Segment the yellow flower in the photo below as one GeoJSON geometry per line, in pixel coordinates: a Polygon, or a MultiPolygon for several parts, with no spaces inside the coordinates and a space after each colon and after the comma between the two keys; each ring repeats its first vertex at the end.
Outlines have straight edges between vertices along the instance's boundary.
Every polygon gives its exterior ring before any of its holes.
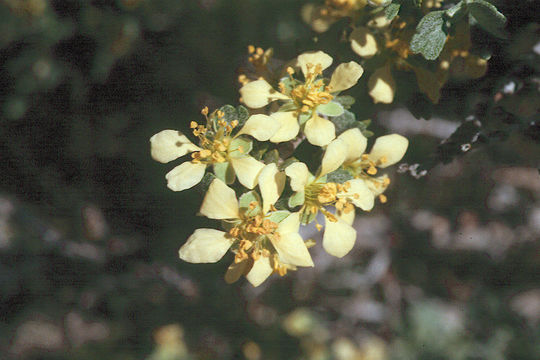
{"type": "Polygon", "coordinates": [[[327,146],[335,137],[335,125],[325,117],[338,116],[343,113],[343,107],[332,100],[336,94],[355,85],[363,72],[363,68],[355,62],[340,64],[333,73],[329,80],[322,77],[322,72],[332,64],[333,60],[328,54],[320,51],[298,55],[295,67],[300,69],[304,78],[304,82],[294,78],[295,71],[291,66],[287,70],[289,76],[282,78],[279,84],[279,91],[274,89],[266,80],[261,79],[247,83],[239,90],[243,101],[249,108],[261,108],[272,102],[280,100],[285,102],[279,111],[270,115],[271,119],[280,124],[280,128],[269,140],[273,142],[280,142],[295,139],[302,125],[305,136],[311,144],[319,146],[327,146]]]}
{"type": "Polygon", "coordinates": [[[173,130],[163,130],[150,138],[151,154],[156,161],[167,163],[187,154],[191,153],[192,160],[184,162],[174,168],[166,174],[167,186],[174,191],[181,191],[192,187],[200,182],[206,171],[207,166],[212,165],[217,176],[231,184],[237,176],[240,183],[246,187],[252,189],[257,185],[257,177],[265,164],[248,155],[251,148],[251,141],[242,137],[241,135],[249,135],[260,141],[266,141],[278,131],[280,124],[273,121],[267,121],[266,115],[254,115],[249,118],[241,129],[234,134],[238,122],[227,123],[222,119],[223,115],[218,112],[217,116],[208,119],[205,126],[192,122],[191,126],[194,134],[199,140],[199,146],[195,145],[181,132],[173,130]]]}
{"type": "Polygon", "coordinates": [[[306,222],[311,222],[319,210],[325,217],[325,230],[323,238],[323,246],[329,254],[339,257],[346,255],[353,247],[356,237],[356,232],[352,226],[355,214],[354,206],[368,212],[373,208],[375,197],[379,196],[384,203],[382,194],[389,184],[389,179],[385,175],[377,178],[371,177],[377,173],[377,168],[385,168],[400,161],[404,154],[408,145],[407,139],[399,135],[395,134],[384,136],[378,138],[369,154],[363,154],[367,146],[367,141],[358,128],[353,128],[346,131],[330,143],[325,151],[317,177],[310,174],[306,165],[300,162],[293,163],[286,168],[285,172],[290,179],[290,185],[294,193],[292,206],[302,205],[300,211],[303,215],[302,219],[306,222]],[[325,175],[341,167],[348,171],[354,178],[341,184],[327,182],[325,175]],[[332,206],[336,209],[335,214],[328,212],[326,206],[332,206]]]}
{"type": "Polygon", "coordinates": [[[218,178],[214,180],[207,191],[200,210],[201,214],[212,219],[223,220],[227,231],[220,231],[212,229],[197,229],[180,249],[180,258],[189,262],[217,262],[230,248],[235,254],[235,260],[227,272],[226,277],[227,282],[234,282],[243,274],[256,287],[274,272],[284,275],[287,270],[293,270],[298,266],[314,266],[305,244],[298,232],[300,223],[299,214],[286,211],[278,211],[273,207],[284,187],[285,175],[279,172],[275,164],[269,164],[260,172],[259,185],[263,200],[253,191],[246,193],[238,200],[234,191],[218,178]]]}

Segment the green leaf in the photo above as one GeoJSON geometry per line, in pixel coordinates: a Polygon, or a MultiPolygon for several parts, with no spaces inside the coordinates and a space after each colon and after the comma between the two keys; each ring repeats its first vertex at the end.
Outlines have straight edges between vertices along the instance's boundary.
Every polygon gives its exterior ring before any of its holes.
{"type": "Polygon", "coordinates": [[[338,103],[342,105],[343,107],[347,109],[351,107],[355,102],[356,101],[355,98],[349,95],[342,95],[344,96],[339,96],[335,97],[333,101],[338,103]]]}
{"type": "Polygon", "coordinates": [[[284,93],[287,95],[291,94],[290,93],[299,83],[298,81],[289,77],[284,77],[280,79],[280,84],[281,82],[284,86],[284,93]]]}
{"type": "Polygon", "coordinates": [[[312,111],[308,111],[310,112],[300,114],[298,117],[299,125],[301,126],[306,122],[312,117],[312,111]]]}
{"type": "Polygon", "coordinates": [[[285,210],[281,210],[277,211],[271,212],[269,216],[268,217],[269,220],[275,223],[279,223],[289,216],[290,214],[290,212],[285,210]]]}
{"type": "Polygon", "coordinates": [[[230,156],[235,157],[241,157],[247,154],[252,150],[253,146],[253,145],[252,141],[246,138],[241,136],[233,140],[229,146],[228,151],[230,156]]]}
{"type": "Polygon", "coordinates": [[[428,60],[435,60],[439,55],[445,44],[447,35],[444,29],[444,11],[433,11],[424,16],[420,21],[416,29],[416,32],[411,41],[410,48],[413,53],[420,53],[428,60]]]}
{"type": "Polygon", "coordinates": [[[241,195],[239,199],[239,206],[246,216],[255,216],[261,213],[261,206],[262,202],[260,196],[254,191],[250,191],[241,195]],[[254,203],[257,205],[253,208],[250,208],[250,204],[254,203]]]}
{"type": "Polygon", "coordinates": [[[482,0],[469,0],[467,4],[470,14],[478,23],[482,28],[493,35],[501,38],[505,38],[506,36],[503,31],[506,23],[506,19],[504,15],[498,11],[496,7],[490,3],[486,1],[482,0]]]}
{"type": "Polygon", "coordinates": [[[327,174],[327,182],[339,183],[340,184],[344,183],[349,180],[353,179],[353,177],[348,171],[341,169],[339,169],[327,174]]]}
{"type": "Polygon", "coordinates": [[[343,106],[340,104],[336,102],[331,101],[330,103],[318,105],[316,109],[318,113],[328,116],[335,117],[340,115],[343,114],[344,110],[343,106]]]}
{"type": "Polygon", "coordinates": [[[241,105],[240,105],[236,107],[237,115],[237,119],[239,123],[237,127],[239,130],[243,126],[249,117],[250,116],[249,111],[247,108],[241,105]]]}
{"type": "Polygon", "coordinates": [[[235,174],[234,169],[230,166],[229,162],[225,162],[221,163],[216,163],[213,165],[214,171],[215,176],[227,184],[231,184],[234,182],[235,178],[235,174]]]}
{"type": "Polygon", "coordinates": [[[385,15],[388,20],[392,20],[394,17],[398,15],[400,8],[400,4],[392,3],[386,7],[384,11],[385,11],[385,15]]]}
{"type": "Polygon", "coordinates": [[[334,123],[336,130],[336,136],[340,135],[342,133],[347,130],[352,128],[357,127],[358,123],[355,116],[352,112],[345,110],[342,115],[329,119],[334,123]]]}
{"type": "Polygon", "coordinates": [[[305,200],[305,195],[303,191],[300,191],[295,193],[289,198],[288,203],[289,207],[292,208],[303,205],[305,200]]]}
{"type": "Polygon", "coordinates": [[[218,110],[221,111],[224,113],[223,121],[224,120],[229,123],[234,120],[237,120],[237,113],[236,108],[230,105],[224,105],[218,110]]]}

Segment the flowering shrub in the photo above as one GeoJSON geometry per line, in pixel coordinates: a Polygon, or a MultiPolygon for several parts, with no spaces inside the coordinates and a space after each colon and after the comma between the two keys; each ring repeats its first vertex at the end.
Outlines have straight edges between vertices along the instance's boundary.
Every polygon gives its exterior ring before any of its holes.
{"type": "Polygon", "coordinates": [[[211,113],[204,107],[205,124],[189,123],[196,145],[187,136],[176,130],[164,130],[150,138],[152,158],[160,162],[167,163],[189,154],[191,158],[172,169],[166,176],[168,187],[175,192],[191,188],[206,178],[207,189],[200,210],[202,216],[221,221],[221,230],[207,228],[197,229],[180,249],[180,258],[191,263],[217,263],[229,249],[236,255],[225,275],[226,282],[234,282],[244,275],[252,285],[258,286],[273,273],[284,275],[295,268],[315,266],[307,249],[315,244],[311,239],[304,240],[299,233],[300,226],[314,223],[320,232],[324,227],[315,218],[319,212],[325,217],[323,247],[331,255],[342,258],[353,248],[357,233],[352,226],[356,209],[371,211],[377,198],[383,203],[387,200],[384,192],[391,182],[387,174],[380,175],[378,171],[400,162],[407,149],[409,141],[401,135],[393,134],[377,138],[369,152],[365,153],[368,144],[366,124],[344,116],[347,107],[354,99],[339,94],[354,86],[364,70],[356,61],[338,65],[329,79],[323,76],[323,71],[331,66],[333,59],[322,51],[304,53],[278,71],[269,70],[270,53],[250,47],[250,60],[256,70],[266,75],[252,80],[246,74],[239,76],[243,85],[240,91],[242,103],[258,112],[252,114],[244,107],[225,106],[211,113]],[[307,146],[318,155],[306,161],[302,159],[302,149],[307,146]],[[278,74],[284,75],[273,85],[278,74]]]}

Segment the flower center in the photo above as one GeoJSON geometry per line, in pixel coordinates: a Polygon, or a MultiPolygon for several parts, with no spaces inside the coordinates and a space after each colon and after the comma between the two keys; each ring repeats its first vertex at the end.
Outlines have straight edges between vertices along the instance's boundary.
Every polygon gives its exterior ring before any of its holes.
{"type": "Polygon", "coordinates": [[[195,136],[199,138],[199,145],[202,149],[191,154],[193,163],[203,163],[207,164],[220,163],[228,161],[228,152],[232,139],[231,133],[238,124],[237,119],[229,123],[224,120],[224,113],[219,110],[208,119],[208,108],[205,107],[201,112],[206,118],[206,125],[200,125],[193,120],[190,125],[195,136]]]}
{"type": "MultiPolygon", "coordinates": [[[[319,104],[328,104],[333,98],[328,89],[324,84],[324,81],[318,77],[322,74],[322,66],[319,64],[315,65],[311,64],[307,64],[307,73],[305,77],[305,82],[296,86],[291,90],[290,95],[291,98],[299,110],[304,113],[316,108],[319,104]]],[[[292,81],[293,79],[294,70],[289,67],[287,70],[292,81]]],[[[284,85],[280,83],[280,87],[283,93],[284,85]]]]}

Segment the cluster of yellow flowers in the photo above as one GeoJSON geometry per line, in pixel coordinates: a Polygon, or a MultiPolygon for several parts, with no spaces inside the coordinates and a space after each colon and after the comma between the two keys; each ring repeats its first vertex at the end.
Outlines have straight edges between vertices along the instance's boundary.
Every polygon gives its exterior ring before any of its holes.
{"type": "MultiPolygon", "coordinates": [[[[238,119],[227,118],[220,109],[209,114],[207,107],[202,111],[207,124],[191,122],[190,126],[198,144],[191,142],[187,136],[176,130],[163,130],[150,138],[152,158],[160,162],[166,163],[191,153],[191,159],[173,168],[166,176],[170,190],[179,191],[193,187],[201,181],[210,167],[213,178],[207,190],[199,213],[211,219],[221,220],[222,230],[205,228],[196,230],[178,252],[181,259],[194,263],[217,263],[230,249],[234,254],[234,260],[226,272],[225,279],[229,284],[244,275],[252,285],[258,286],[273,273],[284,274],[299,267],[315,266],[307,248],[314,245],[312,240],[304,241],[299,232],[300,226],[314,222],[320,231],[324,227],[317,222],[316,215],[320,212],[325,218],[323,248],[332,256],[343,257],[353,248],[357,234],[352,225],[357,208],[367,212],[372,209],[377,197],[382,203],[387,201],[383,194],[390,182],[388,175],[380,175],[379,170],[399,162],[407,150],[408,140],[397,134],[379,137],[367,154],[367,139],[357,126],[338,133],[332,120],[344,112],[343,106],[335,100],[339,93],[355,85],[364,70],[355,62],[337,65],[330,78],[323,77],[323,71],[331,66],[333,59],[322,51],[302,54],[284,67],[283,75],[274,87],[270,75],[252,79],[242,74],[241,100],[254,112],[243,123],[238,119]],[[292,157],[261,158],[252,153],[254,142],[267,142],[276,147],[287,141],[295,147],[304,138],[311,144],[322,149],[322,157],[314,175],[309,170],[308,165],[292,157]],[[330,176],[340,172],[341,177],[330,176]]],[[[256,71],[271,74],[267,66],[271,53],[250,47],[250,60],[256,71]]]]}
{"type": "MultiPolygon", "coordinates": [[[[471,53],[470,26],[468,20],[458,23],[453,34],[449,36],[444,48],[437,60],[436,66],[429,66],[421,61],[411,61],[412,54],[410,48],[411,40],[415,32],[419,19],[411,14],[397,15],[390,19],[384,9],[391,1],[373,0],[327,0],[323,5],[306,4],[303,9],[302,17],[314,30],[320,33],[327,31],[333,23],[342,18],[349,18],[351,23],[346,36],[352,50],[361,58],[365,60],[377,58],[375,69],[371,72],[368,82],[369,94],[375,103],[389,104],[394,101],[396,86],[392,70],[411,71],[415,73],[419,89],[434,103],[438,103],[441,89],[450,78],[474,79],[484,76],[487,70],[487,60],[471,53]]],[[[426,14],[435,9],[441,8],[442,0],[427,0],[422,2],[420,14],[426,14]]]]}

